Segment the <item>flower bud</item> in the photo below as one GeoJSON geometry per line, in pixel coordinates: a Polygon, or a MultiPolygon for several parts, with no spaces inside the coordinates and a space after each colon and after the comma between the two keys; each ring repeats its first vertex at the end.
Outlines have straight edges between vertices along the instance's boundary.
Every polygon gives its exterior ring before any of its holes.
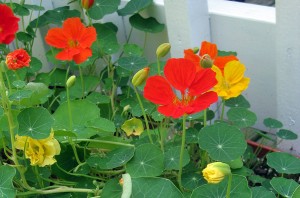
{"type": "Polygon", "coordinates": [[[167,54],[170,50],[171,46],[169,43],[164,43],[162,44],[157,48],[156,53],[157,57],[160,58],[161,58],[167,55],[167,54]]]}
{"type": "Polygon", "coordinates": [[[206,54],[202,56],[200,62],[201,67],[204,68],[211,68],[213,66],[213,62],[211,58],[208,54],[206,54]]]}
{"type": "Polygon", "coordinates": [[[73,75],[69,77],[66,83],[67,88],[71,88],[75,83],[76,79],[76,77],[77,76],[73,75]]]}
{"type": "Polygon", "coordinates": [[[132,83],[135,87],[140,85],[144,83],[146,80],[148,76],[150,68],[149,67],[145,67],[147,68],[144,68],[140,70],[134,75],[132,79],[132,83]]]}
{"type": "Polygon", "coordinates": [[[225,176],[231,174],[230,166],[228,164],[220,162],[216,162],[208,164],[206,168],[202,170],[203,176],[207,181],[209,183],[218,183],[223,180],[225,176]]]}
{"type": "Polygon", "coordinates": [[[87,10],[88,8],[89,10],[90,6],[91,8],[94,3],[94,0],[81,0],[81,4],[83,8],[87,10]]]}
{"type": "Polygon", "coordinates": [[[199,52],[199,48],[198,47],[194,47],[193,49],[193,53],[196,54],[199,52]]]}
{"type": "Polygon", "coordinates": [[[119,181],[119,183],[123,188],[124,183],[124,179],[122,177],[119,181]]]}

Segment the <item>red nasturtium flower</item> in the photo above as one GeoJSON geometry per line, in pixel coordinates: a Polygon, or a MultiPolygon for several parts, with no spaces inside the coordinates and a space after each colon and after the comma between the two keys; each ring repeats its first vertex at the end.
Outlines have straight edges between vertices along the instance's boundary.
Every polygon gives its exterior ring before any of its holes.
{"type": "Polygon", "coordinates": [[[10,7],[4,4],[0,4],[0,44],[5,43],[3,44],[8,44],[12,42],[14,40],[15,36],[15,34],[18,30],[18,26],[19,18],[15,17],[13,12],[10,7]]]}
{"type": "Polygon", "coordinates": [[[144,97],[154,103],[159,105],[158,110],[161,114],[175,118],[178,118],[185,114],[193,114],[205,109],[218,100],[218,97],[216,93],[210,90],[217,82],[215,76],[215,72],[210,69],[204,69],[197,72],[194,63],[189,60],[181,58],[179,59],[172,58],[168,60],[164,69],[164,73],[165,77],[156,75],[148,78],[144,90],[144,97]],[[173,92],[173,88],[177,90],[181,93],[181,97],[179,97],[173,92]]]}
{"type": "Polygon", "coordinates": [[[62,28],[53,28],[49,30],[45,38],[46,42],[50,45],[57,48],[62,49],[56,56],[57,59],[62,60],[67,60],[69,61],[74,60],[78,64],[84,62],[88,57],[92,56],[92,51],[90,48],[92,44],[96,39],[96,31],[94,27],[85,27],[78,16],[74,18],[69,18],[64,21],[62,28]]]}
{"type": "Polygon", "coordinates": [[[29,67],[30,62],[31,60],[29,55],[26,50],[22,49],[18,49],[11,52],[6,56],[6,61],[7,67],[11,70],[16,70],[25,67],[29,67]]]}
{"type": "Polygon", "coordinates": [[[195,64],[199,66],[197,70],[201,70],[202,69],[200,63],[201,59],[205,57],[207,58],[207,54],[209,56],[212,61],[213,65],[217,66],[223,72],[224,67],[227,62],[234,60],[238,60],[238,58],[237,57],[233,55],[225,56],[218,56],[218,52],[217,45],[206,41],[203,41],[201,45],[201,48],[199,52],[199,55],[195,54],[194,53],[192,49],[190,49],[184,50],[184,54],[185,58],[190,60],[194,62],[195,64]]]}

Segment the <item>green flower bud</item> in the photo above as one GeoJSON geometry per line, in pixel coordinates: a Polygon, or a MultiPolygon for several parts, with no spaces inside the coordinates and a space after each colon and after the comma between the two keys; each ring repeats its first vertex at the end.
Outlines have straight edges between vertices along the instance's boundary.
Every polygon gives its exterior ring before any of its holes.
{"type": "Polygon", "coordinates": [[[67,88],[71,88],[75,83],[76,81],[76,77],[77,76],[73,75],[69,77],[66,83],[67,88]]]}
{"type": "Polygon", "coordinates": [[[208,54],[206,54],[202,56],[200,62],[201,67],[204,68],[211,68],[213,66],[213,62],[211,58],[208,54]]]}
{"type": "Polygon", "coordinates": [[[224,178],[227,175],[231,174],[230,166],[228,164],[220,162],[216,162],[208,164],[206,168],[202,170],[203,176],[207,181],[209,183],[216,183],[214,184],[221,182],[224,178]]]}
{"type": "Polygon", "coordinates": [[[162,44],[157,48],[156,53],[157,57],[160,58],[161,58],[167,55],[170,50],[171,46],[169,43],[164,43],[162,44]]]}
{"type": "Polygon", "coordinates": [[[194,47],[193,49],[193,53],[196,54],[199,52],[199,48],[198,47],[194,47]]]}
{"type": "Polygon", "coordinates": [[[132,79],[132,83],[135,87],[140,85],[144,83],[146,80],[148,76],[150,68],[149,67],[145,67],[147,68],[144,68],[140,70],[134,75],[132,79]]]}

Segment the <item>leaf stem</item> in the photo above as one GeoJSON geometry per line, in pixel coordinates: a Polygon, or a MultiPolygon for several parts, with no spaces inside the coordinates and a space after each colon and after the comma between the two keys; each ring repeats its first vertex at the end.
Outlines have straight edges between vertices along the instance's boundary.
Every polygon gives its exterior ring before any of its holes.
{"type": "Polygon", "coordinates": [[[183,126],[182,133],[182,140],[180,154],[179,169],[178,178],[178,182],[180,190],[183,191],[182,183],[181,179],[183,166],[183,158],[185,145],[186,131],[186,114],[183,115],[182,128],[183,126]]]}
{"type": "Polygon", "coordinates": [[[230,172],[227,186],[226,197],[226,198],[230,198],[231,187],[232,181],[232,175],[230,172]]]}
{"type": "Polygon", "coordinates": [[[145,110],[142,102],[137,90],[135,86],[133,86],[134,90],[136,94],[136,96],[138,100],[141,110],[143,114],[144,119],[146,126],[147,133],[151,144],[153,144],[153,142],[150,132],[149,125],[146,113],[145,114],[145,110]]]}

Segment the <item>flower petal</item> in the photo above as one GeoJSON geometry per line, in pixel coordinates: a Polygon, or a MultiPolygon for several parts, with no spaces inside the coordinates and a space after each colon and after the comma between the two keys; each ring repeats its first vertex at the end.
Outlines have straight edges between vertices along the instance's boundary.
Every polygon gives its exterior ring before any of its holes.
{"type": "Polygon", "coordinates": [[[88,57],[92,56],[92,50],[89,48],[85,48],[87,49],[82,49],[79,54],[77,54],[73,56],[73,60],[74,60],[76,64],[79,64],[87,60],[88,57]]]}
{"type": "Polygon", "coordinates": [[[156,104],[165,105],[172,103],[174,98],[176,98],[176,97],[170,85],[164,77],[160,76],[152,76],[147,79],[146,84],[144,88],[144,97],[150,101],[156,104]]]}
{"type": "Polygon", "coordinates": [[[221,69],[222,72],[226,64],[227,63],[233,60],[237,60],[239,59],[235,56],[232,55],[228,56],[220,56],[216,57],[214,61],[214,65],[215,65],[221,69]]]}
{"type": "Polygon", "coordinates": [[[234,84],[238,82],[244,77],[244,73],[246,69],[246,68],[243,64],[238,61],[231,61],[227,63],[224,68],[224,75],[226,82],[230,84],[234,84]]]}
{"type": "Polygon", "coordinates": [[[181,117],[185,112],[185,108],[182,107],[182,106],[171,103],[170,104],[161,106],[158,107],[158,112],[159,112],[164,115],[167,116],[169,116],[175,118],[175,119],[181,117]]]}
{"type": "Polygon", "coordinates": [[[186,49],[188,50],[184,50],[184,58],[189,60],[193,62],[194,63],[196,67],[196,71],[198,71],[202,69],[202,67],[200,65],[200,56],[199,56],[195,54],[194,53],[192,49],[186,49]]]}
{"type": "Polygon", "coordinates": [[[68,46],[68,40],[67,36],[66,36],[61,28],[53,28],[48,31],[46,36],[45,39],[46,43],[50,45],[51,46],[58,48],[64,48],[68,46]]]}
{"type": "Polygon", "coordinates": [[[196,96],[213,88],[217,83],[216,77],[216,73],[211,69],[210,68],[208,69],[204,69],[196,73],[196,76],[192,84],[189,89],[189,94],[195,96],[196,96]]]}
{"type": "Polygon", "coordinates": [[[81,52],[80,49],[76,48],[66,48],[64,49],[56,55],[56,58],[59,60],[64,60],[62,61],[66,60],[71,61],[75,55],[79,54],[81,52]]]}
{"type": "Polygon", "coordinates": [[[217,93],[213,91],[209,91],[196,98],[196,99],[190,106],[194,110],[186,113],[191,114],[199,112],[207,108],[212,104],[218,101],[218,97],[217,93]]]}
{"type": "Polygon", "coordinates": [[[168,60],[164,69],[164,73],[167,79],[172,86],[183,93],[184,93],[186,89],[190,86],[194,79],[196,74],[196,69],[194,63],[189,60],[181,58],[179,59],[172,58],[168,60]]]}
{"type": "Polygon", "coordinates": [[[211,58],[213,61],[217,56],[218,52],[217,47],[217,45],[206,41],[203,41],[201,45],[200,54],[199,52],[200,56],[206,55],[204,54],[208,54],[211,58]]]}

